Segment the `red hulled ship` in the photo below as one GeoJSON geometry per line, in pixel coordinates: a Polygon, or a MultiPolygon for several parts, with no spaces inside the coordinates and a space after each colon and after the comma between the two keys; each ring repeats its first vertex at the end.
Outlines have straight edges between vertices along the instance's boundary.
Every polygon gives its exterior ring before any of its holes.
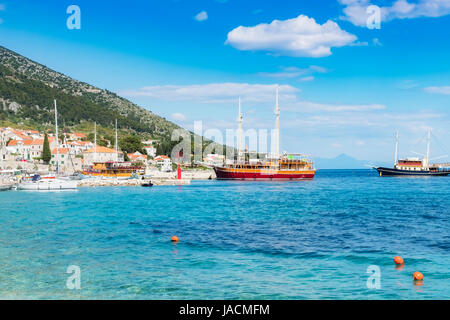
{"type": "Polygon", "coordinates": [[[279,116],[280,112],[278,102],[278,89],[277,87],[276,98],[276,107],[275,111],[276,119],[276,147],[275,154],[266,156],[265,159],[247,159],[246,153],[241,152],[242,126],[242,114],[240,108],[240,98],[239,101],[239,116],[238,120],[239,124],[238,139],[238,156],[236,161],[227,162],[227,164],[220,166],[213,166],[218,180],[265,180],[284,181],[314,179],[315,171],[313,162],[304,155],[300,154],[286,154],[280,155],[279,150],[279,116]]]}

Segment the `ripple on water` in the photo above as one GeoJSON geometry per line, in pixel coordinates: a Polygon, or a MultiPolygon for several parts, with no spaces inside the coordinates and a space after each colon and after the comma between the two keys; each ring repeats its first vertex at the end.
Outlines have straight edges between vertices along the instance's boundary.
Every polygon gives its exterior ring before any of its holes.
{"type": "Polygon", "coordinates": [[[449,210],[448,179],[382,179],[371,171],[320,171],[314,181],[285,183],[209,182],[193,182],[191,186],[175,188],[84,188],[75,193],[33,193],[9,192],[0,194],[0,224],[2,228],[0,235],[0,298],[52,298],[75,299],[103,298],[144,299],[444,299],[450,298],[450,287],[446,284],[450,263],[449,210]],[[80,265],[82,272],[82,290],[76,293],[65,289],[66,269],[71,264],[80,265]],[[381,269],[382,290],[366,289],[369,265],[378,265],[381,269]],[[418,290],[411,282],[411,273],[419,269],[425,276],[424,286],[418,290]],[[406,262],[403,269],[396,269],[391,258],[396,255],[402,255],[406,262]],[[172,235],[180,236],[180,243],[169,242],[172,235]]]}

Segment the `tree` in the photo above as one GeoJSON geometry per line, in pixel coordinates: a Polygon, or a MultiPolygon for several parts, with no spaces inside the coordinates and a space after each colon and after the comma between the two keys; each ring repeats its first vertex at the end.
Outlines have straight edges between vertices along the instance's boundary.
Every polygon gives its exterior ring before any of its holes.
{"type": "Polygon", "coordinates": [[[43,149],[42,158],[43,161],[48,164],[50,162],[51,158],[51,153],[48,136],[46,132],[44,139],[43,149]]]}
{"type": "Polygon", "coordinates": [[[121,150],[126,153],[133,153],[137,151],[138,151],[143,154],[146,151],[144,151],[142,142],[140,138],[136,135],[128,135],[119,140],[119,145],[121,150]]]}

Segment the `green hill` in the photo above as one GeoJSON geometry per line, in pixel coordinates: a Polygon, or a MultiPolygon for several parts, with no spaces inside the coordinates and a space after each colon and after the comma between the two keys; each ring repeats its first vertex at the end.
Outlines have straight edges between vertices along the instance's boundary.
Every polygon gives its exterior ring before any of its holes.
{"type": "Polygon", "coordinates": [[[45,66],[24,57],[12,51],[0,46],[0,125],[11,125],[21,127],[35,128],[41,131],[51,129],[54,124],[53,99],[57,99],[60,126],[67,130],[91,131],[93,127],[93,122],[97,122],[100,133],[105,131],[109,136],[117,118],[119,131],[146,137],[151,137],[161,141],[160,151],[167,153],[175,143],[170,141],[172,131],[181,127],[109,91],[73,79],[65,75],[50,69],[45,66]]]}
{"type": "Polygon", "coordinates": [[[5,48],[0,46],[0,105],[3,117],[15,120],[23,120],[41,125],[53,122],[52,117],[53,99],[58,99],[58,112],[67,125],[75,125],[85,121],[95,121],[104,126],[112,126],[117,117],[119,127],[135,130],[137,132],[146,132],[156,136],[164,136],[179,126],[154,114],[107,90],[100,89],[83,82],[78,81],[41,65],[5,48]]]}

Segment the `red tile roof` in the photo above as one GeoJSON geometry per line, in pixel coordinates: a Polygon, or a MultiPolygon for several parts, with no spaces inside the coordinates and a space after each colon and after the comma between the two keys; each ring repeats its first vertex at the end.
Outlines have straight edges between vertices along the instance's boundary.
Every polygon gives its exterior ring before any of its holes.
{"type": "MultiPolygon", "coordinates": [[[[16,146],[20,143],[19,142],[23,144],[24,145],[43,145],[44,141],[44,139],[31,139],[29,140],[22,140],[24,141],[16,140],[11,140],[8,144],[8,146],[16,146]]],[[[49,141],[49,143],[55,140],[57,138],[53,137],[48,137],[49,141]]]]}
{"type": "MultiPolygon", "coordinates": [[[[95,147],[85,151],[85,153],[114,153],[116,152],[115,149],[113,149],[101,146],[97,146],[95,149],[95,147]]],[[[119,154],[123,153],[123,152],[119,150],[118,152],[119,154]]]]}
{"type": "MultiPolygon", "coordinates": [[[[70,151],[69,150],[68,148],[59,148],[59,154],[66,154],[70,151]]],[[[55,147],[52,151],[52,154],[57,154],[57,150],[55,147]]]]}
{"type": "Polygon", "coordinates": [[[11,129],[12,132],[17,136],[24,140],[28,140],[32,139],[32,138],[20,131],[15,129],[11,129]]]}

